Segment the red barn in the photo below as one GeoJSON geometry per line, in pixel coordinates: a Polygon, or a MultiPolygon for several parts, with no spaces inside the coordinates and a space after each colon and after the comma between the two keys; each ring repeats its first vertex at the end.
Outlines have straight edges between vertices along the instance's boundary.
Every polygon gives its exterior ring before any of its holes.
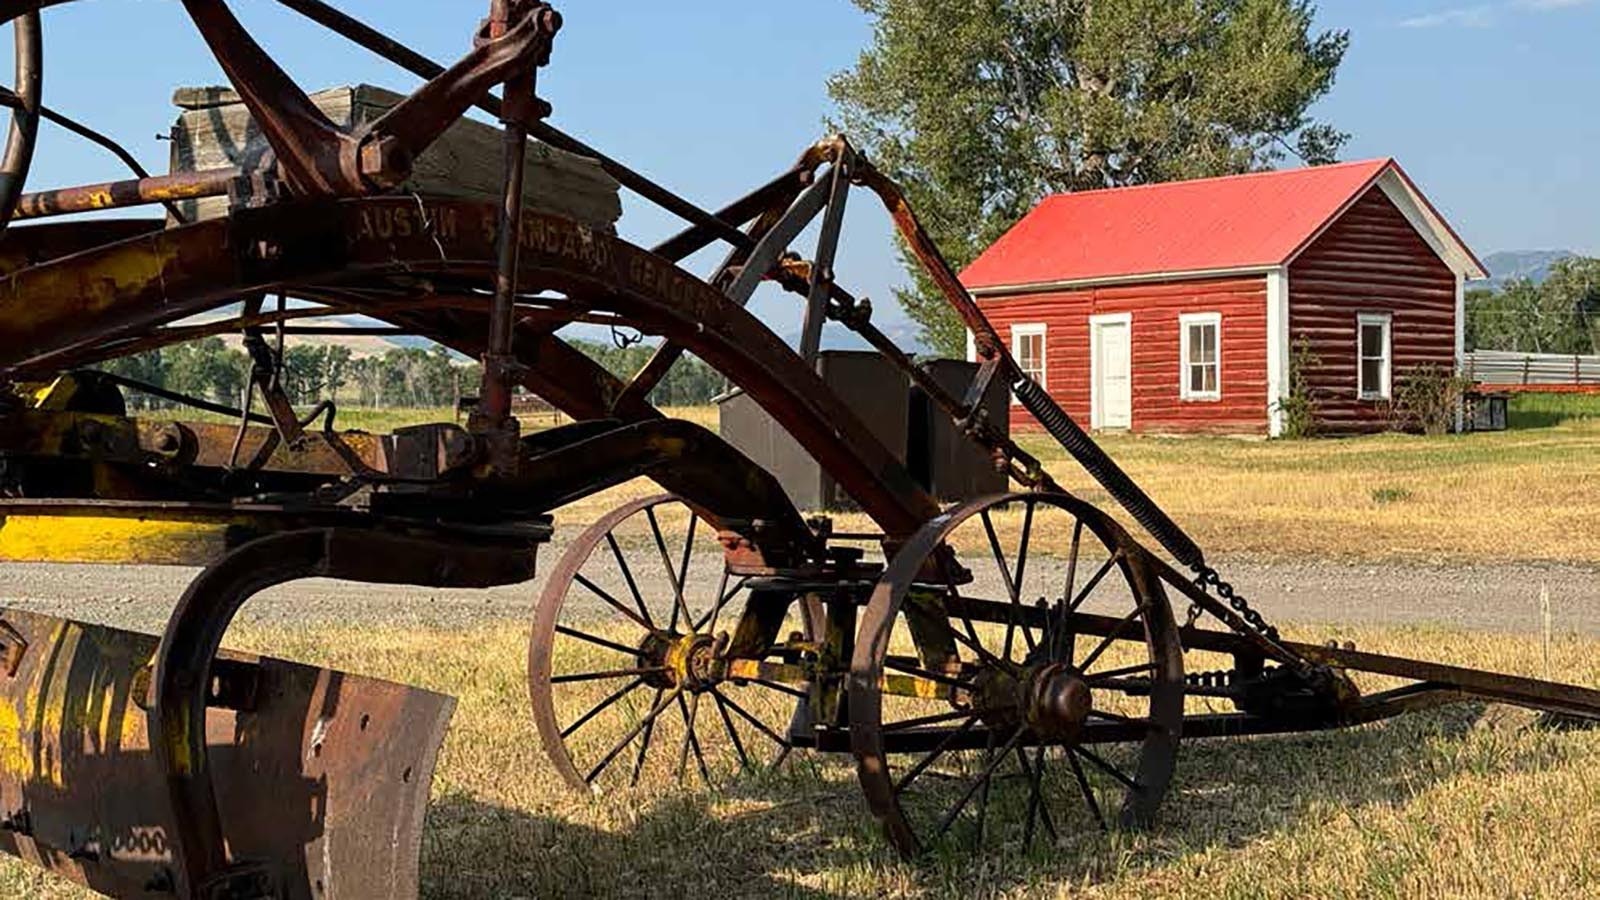
{"type": "MultiPolygon", "coordinates": [[[[1428,363],[1454,370],[1463,354],[1463,285],[1488,273],[1395,161],[1384,159],[1311,168],[1059,195],[1047,198],[960,275],[1019,360],[1072,415],[1096,428],[1160,433],[1201,432],[1277,435],[1283,426],[1276,402],[1288,393],[1291,348],[1306,346],[1314,363],[1304,367],[1323,431],[1348,433],[1383,429],[1388,423],[1385,405],[1409,370],[1428,363]]],[[[1013,406],[1013,427],[1034,425],[1023,410],[1013,406]]]]}

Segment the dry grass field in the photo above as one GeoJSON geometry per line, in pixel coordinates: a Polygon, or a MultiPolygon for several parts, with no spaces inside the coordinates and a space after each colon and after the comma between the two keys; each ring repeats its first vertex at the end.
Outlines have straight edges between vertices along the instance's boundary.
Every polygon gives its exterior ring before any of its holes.
{"type": "MultiPolygon", "coordinates": [[[[679,788],[668,765],[647,771],[643,784],[593,798],[571,794],[548,767],[532,731],[522,673],[525,627],[508,624],[444,633],[357,627],[319,634],[290,629],[240,630],[231,643],[420,685],[456,695],[461,701],[439,765],[423,858],[423,895],[430,898],[716,896],[834,898],[863,897],[1555,897],[1590,896],[1600,890],[1600,793],[1592,777],[1600,763],[1600,732],[1547,730],[1514,710],[1473,705],[1417,715],[1341,733],[1185,744],[1160,825],[1151,833],[1100,833],[1080,806],[1060,808],[1060,845],[975,859],[950,852],[921,867],[897,862],[872,827],[847,760],[800,758],[780,772],[725,779],[717,789],[679,788]]],[[[1292,637],[1355,640],[1361,647],[1592,684],[1600,683],[1600,642],[1557,636],[1547,666],[1538,640],[1429,630],[1302,631],[1290,628],[1292,637]]],[[[83,893],[10,862],[0,864],[0,897],[76,898],[83,893]]]]}
{"type": "MultiPolygon", "coordinates": [[[[1080,803],[1059,809],[1060,842],[979,857],[947,851],[918,866],[897,862],[869,818],[849,759],[799,753],[780,771],[737,775],[723,746],[707,743],[715,785],[707,789],[693,771],[680,787],[669,754],[644,770],[642,784],[588,797],[571,793],[545,758],[531,724],[524,673],[527,623],[496,622],[443,631],[368,624],[320,630],[274,625],[235,628],[228,645],[413,684],[457,696],[460,704],[437,771],[423,857],[425,898],[616,896],[1118,898],[1572,897],[1600,895],[1600,786],[1600,732],[1556,729],[1510,707],[1467,704],[1336,733],[1183,744],[1176,780],[1156,829],[1143,833],[1101,833],[1080,803]]],[[[1216,557],[1353,560],[1374,563],[1535,561],[1600,562],[1600,402],[1522,400],[1513,412],[1522,428],[1502,433],[1435,438],[1396,435],[1304,442],[1109,437],[1106,448],[1216,557]]],[[[1600,684],[1600,639],[1554,634],[1546,657],[1540,636],[1422,628],[1285,627],[1285,637],[1356,642],[1359,648],[1592,686],[1600,684]]],[[[77,898],[84,893],[12,862],[0,862],[0,897],[77,898]]],[[[637,481],[560,511],[561,525],[581,525],[625,499],[656,491],[637,481]]],[[[1036,436],[1022,439],[1064,482],[1092,501],[1106,500],[1067,459],[1036,436]]],[[[449,417],[449,411],[370,414],[352,411],[344,425],[375,430],[449,417]]],[[[583,740],[605,747],[638,719],[637,704],[627,715],[595,720],[583,740]]],[[[605,693],[568,698],[561,712],[567,722],[605,693]]],[[[1047,554],[1063,535],[1035,534],[1035,552],[1047,554]]],[[[559,658],[558,666],[597,668],[601,659],[559,658]]],[[[712,410],[677,411],[714,428],[712,410]]],[[[840,528],[863,527],[861,516],[845,514],[840,528]]],[[[1390,686],[1366,677],[1367,691],[1390,686]]],[[[1000,531],[1017,529],[1001,514],[1000,531]]]]}

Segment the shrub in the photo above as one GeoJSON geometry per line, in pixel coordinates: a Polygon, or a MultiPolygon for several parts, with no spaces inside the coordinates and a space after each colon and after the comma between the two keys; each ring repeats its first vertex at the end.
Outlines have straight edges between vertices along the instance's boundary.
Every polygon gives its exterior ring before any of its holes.
{"type": "Polygon", "coordinates": [[[1390,407],[1391,425],[1399,430],[1418,431],[1428,435],[1442,435],[1451,431],[1464,394],[1473,384],[1471,380],[1458,376],[1454,372],[1434,364],[1427,364],[1413,369],[1403,380],[1390,407]]]}
{"type": "Polygon", "coordinates": [[[1318,365],[1320,361],[1311,350],[1308,340],[1303,337],[1296,341],[1290,361],[1288,393],[1274,402],[1274,408],[1283,415],[1282,437],[1288,439],[1301,439],[1313,437],[1317,429],[1317,400],[1308,380],[1307,370],[1318,365]]]}

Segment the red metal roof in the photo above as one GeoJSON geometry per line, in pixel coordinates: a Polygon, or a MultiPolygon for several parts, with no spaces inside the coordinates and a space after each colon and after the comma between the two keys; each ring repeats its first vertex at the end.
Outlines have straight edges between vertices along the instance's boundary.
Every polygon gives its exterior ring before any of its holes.
{"type": "MultiPolygon", "coordinates": [[[[961,273],[961,280],[970,290],[1155,275],[1283,266],[1391,168],[1414,193],[1415,188],[1391,158],[1342,164],[1049,196],[961,273]]],[[[1471,255],[1418,192],[1415,196],[1470,259],[1471,255]]]]}

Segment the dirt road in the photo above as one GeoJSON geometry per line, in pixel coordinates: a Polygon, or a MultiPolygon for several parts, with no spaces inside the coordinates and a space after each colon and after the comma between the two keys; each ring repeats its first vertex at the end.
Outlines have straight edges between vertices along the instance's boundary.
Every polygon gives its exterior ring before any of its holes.
{"type": "MultiPolygon", "coordinates": [[[[1540,627],[1540,585],[1548,587],[1554,628],[1560,632],[1600,633],[1600,569],[1530,564],[1426,566],[1407,564],[1263,563],[1238,561],[1222,566],[1228,578],[1273,621],[1298,623],[1441,624],[1469,629],[1535,631],[1540,627]]],[[[484,591],[457,591],[310,581],[259,595],[241,612],[241,623],[357,623],[457,627],[498,619],[528,620],[543,582],[543,577],[528,585],[484,591]]],[[[0,607],[11,606],[156,632],[195,570],[177,568],[9,564],[0,567],[0,607]]],[[[551,570],[562,546],[558,542],[541,554],[541,569],[551,570]]],[[[1041,559],[1033,564],[1042,568],[1052,563],[1041,559]]],[[[657,590],[666,590],[664,579],[658,578],[657,590]]]]}

